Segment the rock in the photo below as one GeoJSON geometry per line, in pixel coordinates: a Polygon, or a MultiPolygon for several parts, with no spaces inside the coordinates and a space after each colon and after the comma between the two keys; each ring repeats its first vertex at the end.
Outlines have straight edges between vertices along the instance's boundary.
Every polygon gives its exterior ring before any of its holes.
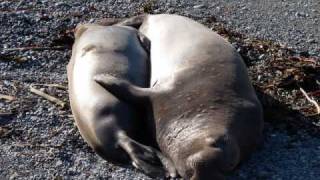
{"type": "Polygon", "coordinates": [[[15,172],[11,175],[10,175],[9,179],[12,180],[17,178],[18,177],[18,173],[16,172],[15,172]]]}
{"type": "Polygon", "coordinates": [[[172,14],[176,11],[175,10],[174,8],[169,8],[166,12],[166,13],[171,14],[172,14]]]}
{"type": "Polygon", "coordinates": [[[57,167],[62,165],[64,163],[60,160],[58,160],[55,165],[57,167]]]}
{"type": "Polygon", "coordinates": [[[194,9],[200,9],[205,7],[205,5],[204,4],[201,4],[193,6],[194,9]]]}
{"type": "Polygon", "coordinates": [[[309,39],[308,38],[307,43],[316,43],[316,40],[314,39],[309,39]]]}

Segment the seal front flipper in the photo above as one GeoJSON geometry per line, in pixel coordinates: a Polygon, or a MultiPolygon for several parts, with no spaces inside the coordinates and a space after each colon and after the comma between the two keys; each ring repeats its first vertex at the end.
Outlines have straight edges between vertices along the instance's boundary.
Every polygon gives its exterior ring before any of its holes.
{"type": "Polygon", "coordinates": [[[136,86],[125,80],[119,79],[110,75],[106,74],[100,74],[95,76],[94,75],[94,80],[102,86],[113,95],[122,100],[130,102],[130,103],[143,104],[152,96],[157,93],[157,92],[150,88],[143,88],[136,86]]]}

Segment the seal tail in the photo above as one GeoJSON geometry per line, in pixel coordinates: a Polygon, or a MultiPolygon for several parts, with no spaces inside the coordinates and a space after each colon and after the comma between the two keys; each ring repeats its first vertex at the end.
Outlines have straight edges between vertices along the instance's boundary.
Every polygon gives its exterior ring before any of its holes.
{"type": "Polygon", "coordinates": [[[118,141],[119,146],[127,152],[130,157],[132,161],[132,165],[136,168],[142,171],[148,175],[152,177],[166,177],[164,176],[176,177],[176,172],[174,166],[172,166],[171,162],[165,157],[157,150],[149,146],[146,146],[139,143],[135,141],[126,135],[127,134],[121,131],[117,133],[118,141]]]}

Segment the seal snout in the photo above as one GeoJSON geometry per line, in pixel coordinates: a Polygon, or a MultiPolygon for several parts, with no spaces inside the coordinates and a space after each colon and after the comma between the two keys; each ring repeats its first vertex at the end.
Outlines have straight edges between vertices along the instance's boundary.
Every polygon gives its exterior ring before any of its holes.
{"type": "Polygon", "coordinates": [[[230,171],[235,168],[239,161],[239,149],[232,138],[227,138],[224,136],[216,137],[218,136],[209,136],[198,140],[194,143],[201,145],[201,148],[187,157],[185,162],[183,166],[181,174],[183,174],[184,178],[188,179],[199,180],[214,179],[216,180],[225,179],[224,174],[230,171]]]}
{"type": "Polygon", "coordinates": [[[213,179],[217,180],[224,179],[224,175],[223,175],[221,167],[220,167],[223,160],[222,158],[223,154],[222,150],[220,148],[206,147],[204,149],[188,157],[186,161],[186,168],[185,177],[186,179],[197,180],[213,179]]]}

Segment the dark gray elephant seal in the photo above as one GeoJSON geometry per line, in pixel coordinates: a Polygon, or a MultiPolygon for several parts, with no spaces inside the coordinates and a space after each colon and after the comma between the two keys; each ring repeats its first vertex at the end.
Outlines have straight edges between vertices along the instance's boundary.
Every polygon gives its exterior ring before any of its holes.
{"type": "Polygon", "coordinates": [[[263,126],[262,109],[248,77],[247,71],[242,59],[233,47],[220,36],[199,23],[185,17],[174,15],[150,15],[145,17],[140,16],[122,23],[135,26],[142,24],[139,30],[151,40],[151,80],[152,88],[141,88],[113,77],[102,75],[95,76],[96,81],[118,97],[132,102],[151,101],[153,114],[156,126],[156,138],[163,154],[171,160],[181,176],[186,179],[203,180],[224,179],[224,173],[231,171],[261,143],[263,126]]]}
{"type": "Polygon", "coordinates": [[[153,176],[160,176],[163,172],[160,160],[161,154],[154,149],[143,145],[134,140],[137,133],[145,130],[139,126],[143,123],[139,113],[131,106],[115,97],[94,81],[93,77],[98,74],[108,74],[127,81],[139,87],[148,87],[149,83],[148,64],[148,54],[145,48],[148,48],[148,41],[135,29],[131,27],[119,26],[102,26],[91,24],[77,26],[75,34],[75,41],[72,52],[72,56],[67,68],[68,75],[70,102],[72,111],[78,128],[85,141],[101,156],[109,161],[120,162],[131,160],[133,165],[147,174],[153,176]]]}

